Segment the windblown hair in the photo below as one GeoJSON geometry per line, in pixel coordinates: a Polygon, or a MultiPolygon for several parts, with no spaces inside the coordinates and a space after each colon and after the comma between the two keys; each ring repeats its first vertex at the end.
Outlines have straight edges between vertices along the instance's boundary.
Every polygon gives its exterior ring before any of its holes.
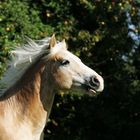
{"type": "Polygon", "coordinates": [[[13,59],[9,62],[7,71],[4,74],[1,81],[0,82],[0,96],[8,89],[14,85],[21,77],[24,73],[29,67],[33,62],[37,61],[38,58],[42,55],[48,52],[49,44],[51,38],[49,37],[42,39],[43,40],[34,41],[31,39],[27,37],[26,36],[26,41],[27,43],[23,45],[16,48],[15,50],[11,51],[12,58],[13,59]]]}

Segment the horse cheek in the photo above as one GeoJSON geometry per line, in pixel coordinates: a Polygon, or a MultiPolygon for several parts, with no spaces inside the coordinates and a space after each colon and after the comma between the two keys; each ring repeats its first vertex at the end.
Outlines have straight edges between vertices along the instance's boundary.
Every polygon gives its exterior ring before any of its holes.
{"type": "Polygon", "coordinates": [[[72,84],[72,78],[70,74],[68,73],[63,72],[65,71],[58,70],[57,73],[54,74],[54,77],[57,88],[62,90],[69,89],[71,88],[72,84]]]}

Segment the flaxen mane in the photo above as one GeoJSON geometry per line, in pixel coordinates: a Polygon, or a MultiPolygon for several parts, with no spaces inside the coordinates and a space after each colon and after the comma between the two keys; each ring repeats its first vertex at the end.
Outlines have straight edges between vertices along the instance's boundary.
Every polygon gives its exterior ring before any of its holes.
{"type": "Polygon", "coordinates": [[[16,50],[11,51],[12,59],[9,63],[7,71],[4,74],[1,81],[0,82],[0,96],[2,96],[5,91],[14,85],[21,77],[24,73],[29,67],[32,63],[33,63],[43,54],[47,53],[49,45],[50,37],[45,38],[41,40],[34,42],[36,41],[31,40],[31,39],[26,37],[26,44],[15,49],[16,50]]]}

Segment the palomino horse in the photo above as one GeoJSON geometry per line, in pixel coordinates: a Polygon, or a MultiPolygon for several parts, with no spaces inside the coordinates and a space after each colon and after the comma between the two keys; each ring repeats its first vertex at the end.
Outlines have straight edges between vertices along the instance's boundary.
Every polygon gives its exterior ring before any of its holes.
{"type": "Polygon", "coordinates": [[[48,117],[50,113],[54,98],[56,90],[66,90],[79,88],[89,92],[98,92],[102,91],[104,87],[103,78],[94,71],[82,63],[80,59],[73,54],[68,51],[66,46],[65,39],[61,42],[57,42],[54,35],[50,38],[46,38],[42,40],[34,42],[34,41],[28,38],[27,44],[22,47],[18,47],[16,50],[12,51],[13,57],[9,67],[0,83],[1,88],[0,93],[0,140],[38,140],[43,139],[42,134],[45,125],[48,117]]]}

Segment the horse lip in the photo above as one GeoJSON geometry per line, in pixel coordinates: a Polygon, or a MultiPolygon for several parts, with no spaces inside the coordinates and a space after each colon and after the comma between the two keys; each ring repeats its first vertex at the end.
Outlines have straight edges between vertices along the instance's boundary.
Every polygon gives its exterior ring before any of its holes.
{"type": "Polygon", "coordinates": [[[87,85],[85,85],[85,87],[86,91],[94,93],[97,93],[96,89],[92,86],[89,84],[87,85]]]}
{"type": "Polygon", "coordinates": [[[91,89],[91,88],[87,91],[93,93],[97,93],[97,91],[93,89],[91,89]]]}

